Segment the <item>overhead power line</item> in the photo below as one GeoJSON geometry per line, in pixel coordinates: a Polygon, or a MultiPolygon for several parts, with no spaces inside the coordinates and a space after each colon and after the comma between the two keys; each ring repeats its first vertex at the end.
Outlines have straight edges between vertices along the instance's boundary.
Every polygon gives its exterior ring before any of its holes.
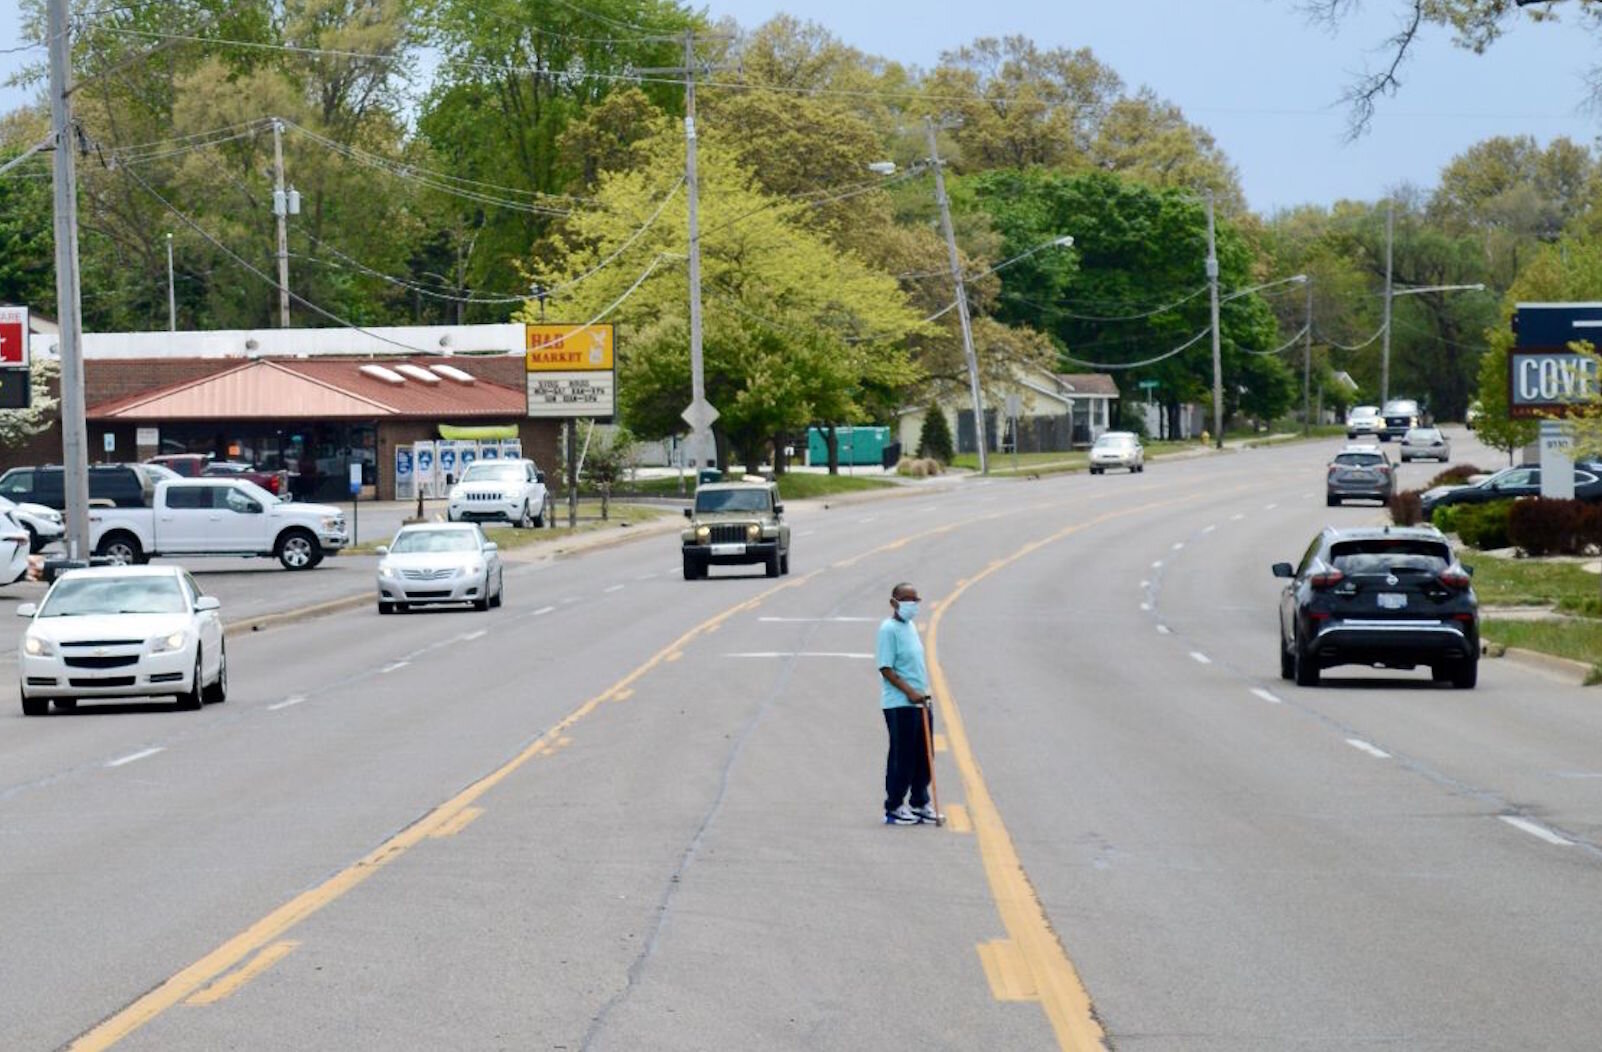
{"type": "Polygon", "coordinates": [[[1282,353],[1300,343],[1309,331],[1308,326],[1304,325],[1287,342],[1273,349],[1261,350],[1255,350],[1244,348],[1239,348],[1243,353],[1254,356],[1269,357],[1282,353]]]}
{"type": "Polygon", "coordinates": [[[1124,363],[1101,363],[1082,360],[1067,354],[1061,355],[1063,359],[1085,367],[1107,370],[1121,370],[1138,368],[1155,364],[1173,357],[1189,349],[1211,334],[1210,326],[1181,345],[1165,353],[1143,361],[1124,363]]]}

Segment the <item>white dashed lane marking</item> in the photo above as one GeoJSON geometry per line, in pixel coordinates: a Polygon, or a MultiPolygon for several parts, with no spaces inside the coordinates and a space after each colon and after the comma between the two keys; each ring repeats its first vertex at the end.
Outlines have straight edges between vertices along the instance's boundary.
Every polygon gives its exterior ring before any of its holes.
{"type": "Polygon", "coordinates": [[[534,611],[532,616],[541,616],[555,611],[556,607],[552,606],[545,606],[534,611]]]}
{"type": "Polygon", "coordinates": [[[105,763],[105,767],[110,768],[120,767],[157,754],[164,751],[164,747],[151,747],[105,763]]]}
{"type": "Polygon", "coordinates": [[[617,584],[604,589],[604,593],[613,593],[622,590],[625,586],[622,584],[617,584]]]}
{"type": "Polygon", "coordinates": [[[380,669],[380,674],[386,674],[408,666],[411,662],[407,660],[400,660],[387,665],[380,669]]]}
{"type": "Polygon", "coordinates": [[[1171,634],[1171,630],[1167,625],[1161,624],[1156,625],[1156,631],[1160,634],[1167,635],[1171,634]]]}
{"type": "Polygon", "coordinates": [[[1502,815],[1500,819],[1511,826],[1556,846],[1572,846],[1573,842],[1566,838],[1541,825],[1518,816],[1502,815]]]}
{"type": "Polygon", "coordinates": [[[293,695],[280,702],[267,707],[269,711],[274,711],[300,704],[308,700],[306,696],[302,695],[293,695]]]}
{"type": "Polygon", "coordinates": [[[1278,704],[1283,703],[1281,699],[1266,689],[1258,688],[1252,688],[1251,693],[1261,699],[1269,703],[1278,704]]]}
{"type": "Polygon", "coordinates": [[[488,635],[488,629],[481,629],[470,633],[467,633],[459,637],[460,641],[465,642],[472,641],[488,635]]]}
{"type": "Polygon", "coordinates": [[[1349,745],[1378,759],[1389,759],[1391,754],[1363,740],[1349,737],[1346,741],[1349,745]]]}
{"type": "Polygon", "coordinates": [[[1200,664],[1211,664],[1212,662],[1208,656],[1198,651],[1192,651],[1189,655],[1193,660],[1200,664]]]}

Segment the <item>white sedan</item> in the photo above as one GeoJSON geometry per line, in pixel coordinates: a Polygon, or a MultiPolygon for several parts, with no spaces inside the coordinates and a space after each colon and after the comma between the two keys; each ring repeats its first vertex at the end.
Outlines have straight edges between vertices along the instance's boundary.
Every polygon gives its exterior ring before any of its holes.
{"type": "Polygon", "coordinates": [[[70,570],[58,577],[40,604],[20,604],[17,614],[32,619],[18,646],[23,714],[44,716],[53,700],[58,709],[71,710],[79,700],[173,695],[180,709],[199,709],[202,704],[227,700],[227,663],[218,599],[204,594],[188,572],[177,566],[117,566],[70,570]]]}
{"type": "Polygon", "coordinates": [[[1144,449],[1137,435],[1131,432],[1108,431],[1099,436],[1092,447],[1089,456],[1089,470],[1091,474],[1102,474],[1110,467],[1120,467],[1128,469],[1132,474],[1144,471],[1144,449]]]}
{"type": "Polygon", "coordinates": [[[490,541],[476,523],[422,523],[403,526],[389,545],[377,548],[381,557],[377,579],[379,614],[389,614],[419,605],[471,603],[476,609],[485,610],[502,605],[504,594],[504,572],[496,543],[490,541]]]}
{"type": "Polygon", "coordinates": [[[26,530],[30,538],[30,551],[37,553],[50,543],[61,539],[65,532],[64,520],[60,512],[44,505],[28,502],[18,503],[0,495],[0,511],[8,512],[15,521],[26,530]]]}

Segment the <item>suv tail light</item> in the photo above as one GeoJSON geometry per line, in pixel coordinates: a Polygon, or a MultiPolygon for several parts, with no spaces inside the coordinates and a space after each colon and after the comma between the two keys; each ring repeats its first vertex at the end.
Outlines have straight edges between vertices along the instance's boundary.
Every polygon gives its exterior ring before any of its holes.
{"type": "Polygon", "coordinates": [[[1460,564],[1454,564],[1441,573],[1439,577],[1440,583],[1447,587],[1460,590],[1468,588],[1471,582],[1471,578],[1460,564]]]}
{"type": "Polygon", "coordinates": [[[1336,585],[1344,579],[1344,574],[1338,569],[1326,567],[1323,571],[1310,575],[1308,579],[1311,586],[1316,589],[1325,589],[1336,585]]]}

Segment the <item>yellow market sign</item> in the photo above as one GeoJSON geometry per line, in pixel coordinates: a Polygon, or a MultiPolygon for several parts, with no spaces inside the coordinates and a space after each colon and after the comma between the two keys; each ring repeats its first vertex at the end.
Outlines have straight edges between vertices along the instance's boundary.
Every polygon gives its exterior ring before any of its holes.
{"type": "Polygon", "coordinates": [[[614,368],[613,326],[609,324],[595,324],[586,326],[526,324],[526,368],[529,373],[548,372],[610,371],[614,368]]]}

